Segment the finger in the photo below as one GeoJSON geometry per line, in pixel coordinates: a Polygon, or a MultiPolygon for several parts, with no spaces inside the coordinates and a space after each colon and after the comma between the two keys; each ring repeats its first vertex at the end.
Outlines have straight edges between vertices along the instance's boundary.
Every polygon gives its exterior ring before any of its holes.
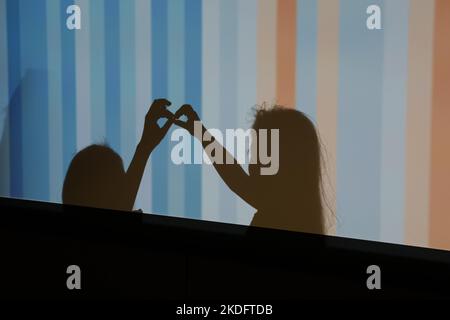
{"type": "Polygon", "coordinates": [[[173,113],[166,109],[164,109],[159,112],[159,118],[164,117],[170,120],[171,120],[175,119],[175,115],[173,113]]]}
{"type": "Polygon", "coordinates": [[[176,124],[178,126],[187,130],[188,130],[188,124],[186,122],[176,119],[175,118],[172,122],[176,124]]]}
{"type": "Polygon", "coordinates": [[[172,103],[168,100],[164,98],[160,98],[162,99],[155,99],[153,104],[160,106],[167,107],[171,105],[172,103]]]}
{"type": "Polygon", "coordinates": [[[184,104],[177,110],[175,114],[175,118],[179,118],[180,116],[184,115],[188,116],[192,107],[190,105],[186,104],[184,104]]]}
{"type": "Polygon", "coordinates": [[[166,99],[155,99],[149,109],[146,115],[148,119],[160,116],[162,114],[164,114],[164,111],[167,111],[167,107],[171,105],[170,101],[166,99]]]}
{"type": "Polygon", "coordinates": [[[171,126],[174,122],[174,120],[172,119],[168,119],[165,124],[161,127],[161,130],[164,135],[167,133],[171,126]]]}
{"type": "Polygon", "coordinates": [[[186,104],[186,109],[185,113],[188,117],[189,119],[193,120],[197,120],[199,118],[196,112],[192,106],[193,105],[186,104]]]}

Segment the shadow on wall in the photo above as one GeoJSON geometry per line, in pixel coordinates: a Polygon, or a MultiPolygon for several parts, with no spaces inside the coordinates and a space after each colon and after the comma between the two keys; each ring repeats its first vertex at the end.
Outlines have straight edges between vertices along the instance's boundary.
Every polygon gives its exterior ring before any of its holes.
{"type": "Polygon", "coordinates": [[[43,177],[49,178],[48,156],[48,119],[47,102],[48,98],[47,81],[47,71],[30,68],[20,80],[15,88],[7,106],[3,106],[1,117],[2,125],[0,135],[0,195],[20,198],[25,196],[31,198],[41,200],[48,200],[48,187],[43,177]]]}

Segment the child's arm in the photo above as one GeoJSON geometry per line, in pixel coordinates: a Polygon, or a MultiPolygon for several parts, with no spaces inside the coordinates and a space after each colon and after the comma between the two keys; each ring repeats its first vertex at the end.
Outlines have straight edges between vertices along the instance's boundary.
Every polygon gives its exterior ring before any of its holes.
{"type": "Polygon", "coordinates": [[[218,173],[229,188],[250,205],[257,208],[257,197],[255,193],[255,189],[252,185],[252,181],[250,177],[229,152],[218,142],[212,137],[204,126],[200,122],[200,120],[197,114],[190,105],[184,105],[176,112],[174,122],[187,130],[202,143],[203,148],[209,147],[209,149],[220,150],[219,154],[224,156],[220,164],[212,161],[215,168],[218,173]],[[186,116],[188,120],[186,122],[178,119],[182,114],[186,116]],[[194,130],[195,122],[201,127],[201,130],[194,130]],[[226,163],[225,159],[233,159],[233,164],[226,163]]]}
{"type": "Polygon", "coordinates": [[[136,148],[135,153],[126,173],[125,187],[128,198],[128,207],[133,208],[137,194],[144,172],[146,164],[151,153],[166,134],[173,123],[173,114],[165,108],[171,105],[171,104],[167,99],[158,99],[153,102],[146,116],[142,137],[136,148]],[[163,127],[160,128],[156,122],[161,118],[167,118],[168,120],[163,127]]]}

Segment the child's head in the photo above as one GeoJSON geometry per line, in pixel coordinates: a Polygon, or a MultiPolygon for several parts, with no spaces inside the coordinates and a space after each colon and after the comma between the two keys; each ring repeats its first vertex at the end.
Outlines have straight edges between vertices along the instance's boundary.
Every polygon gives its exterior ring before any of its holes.
{"type": "MultiPolygon", "coordinates": [[[[314,125],[310,119],[303,113],[294,109],[290,109],[279,106],[275,106],[269,109],[257,109],[253,126],[257,133],[261,129],[267,129],[270,137],[270,129],[278,129],[279,133],[279,154],[278,158],[279,162],[279,167],[277,175],[281,176],[298,177],[308,175],[312,178],[312,174],[320,174],[320,148],[319,139],[314,125]]],[[[258,163],[250,165],[250,170],[251,174],[259,174],[260,170],[261,164],[258,163]]],[[[270,144],[271,139],[269,137],[267,147],[270,154],[272,147],[270,144]]]]}
{"type": "MultiPolygon", "coordinates": [[[[267,207],[275,206],[283,210],[298,208],[311,214],[310,218],[319,221],[322,217],[321,194],[321,154],[318,134],[312,121],[303,113],[297,110],[276,106],[268,109],[264,108],[257,109],[253,126],[256,131],[260,129],[278,129],[279,135],[278,147],[279,151],[278,159],[279,163],[278,172],[274,175],[260,175],[262,164],[258,163],[249,165],[249,172],[253,179],[258,179],[257,183],[263,202],[267,200],[267,207]]],[[[268,148],[269,152],[274,147],[269,144],[268,148]]]]}
{"type": "Polygon", "coordinates": [[[123,163],[121,157],[109,147],[100,145],[92,145],[77,153],[71,162],[66,175],[63,187],[62,200],[64,204],[69,204],[102,208],[107,208],[121,210],[130,210],[133,208],[126,208],[125,179],[125,173],[123,163]]]}

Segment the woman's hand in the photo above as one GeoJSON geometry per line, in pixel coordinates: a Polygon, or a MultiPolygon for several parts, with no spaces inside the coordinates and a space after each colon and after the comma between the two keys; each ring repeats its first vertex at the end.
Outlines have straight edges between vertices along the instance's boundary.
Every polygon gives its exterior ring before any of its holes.
{"type": "Polygon", "coordinates": [[[141,140],[141,144],[147,148],[151,151],[157,146],[166,134],[171,126],[174,122],[175,116],[167,109],[171,104],[171,102],[165,99],[157,99],[153,101],[153,102],[145,118],[145,122],[142,136],[141,140]],[[166,118],[167,120],[165,124],[161,128],[158,124],[158,120],[162,118],[166,118]]]}
{"type": "MultiPolygon", "coordinates": [[[[203,127],[201,123],[200,124],[200,119],[198,115],[192,107],[191,105],[185,104],[179,108],[176,112],[174,116],[174,123],[183,128],[187,130],[190,134],[194,136],[197,134],[203,135],[203,127]],[[186,116],[187,120],[180,120],[181,116],[186,116]],[[198,126],[197,130],[194,129],[198,126]]],[[[201,140],[201,136],[197,137],[201,140]]]]}

